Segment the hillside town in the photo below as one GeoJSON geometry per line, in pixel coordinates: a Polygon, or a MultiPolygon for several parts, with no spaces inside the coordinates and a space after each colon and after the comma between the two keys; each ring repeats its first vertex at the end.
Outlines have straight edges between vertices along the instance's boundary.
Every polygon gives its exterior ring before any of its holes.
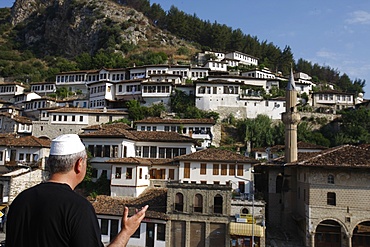
{"type": "Polygon", "coordinates": [[[6,232],[6,214],[14,198],[22,191],[48,179],[48,168],[46,164],[49,154],[51,140],[62,134],[78,134],[90,154],[93,183],[102,178],[109,180],[110,195],[97,195],[89,197],[98,217],[103,244],[108,244],[120,230],[124,206],[129,206],[131,215],[145,204],[150,206],[139,228],[129,241],[128,246],[168,247],[172,246],[239,247],[296,246],[317,247],[370,246],[369,166],[370,154],[368,145],[346,145],[329,148],[297,141],[297,126],[303,114],[308,114],[297,109],[302,101],[314,112],[334,117],[337,111],[368,103],[364,96],[339,91],[329,84],[322,88],[313,81],[310,75],[297,71],[288,75],[258,67],[258,58],[236,51],[228,53],[206,51],[197,53],[197,65],[159,64],[117,69],[103,68],[96,70],[70,71],[57,74],[54,82],[33,82],[28,85],[3,79],[0,84],[0,190],[1,228],[6,232]],[[119,120],[128,119],[127,101],[136,100],[143,106],[162,104],[169,110],[170,98],[177,90],[195,97],[195,106],[200,110],[217,112],[221,120],[233,115],[236,119],[253,118],[263,114],[275,121],[283,121],[285,128],[285,145],[251,150],[244,152],[222,149],[220,120],[210,118],[190,119],[178,118],[168,111],[160,117],[137,120],[127,124],[119,120]],[[69,97],[59,99],[50,96],[62,88],[74,93],[69,97]],[[263,93],[271,96],[276,89],[285,89],[285,97],[263,97],[263,93]],[[241,64],[254,68],[240,73],[236,68],[241,64]]]}

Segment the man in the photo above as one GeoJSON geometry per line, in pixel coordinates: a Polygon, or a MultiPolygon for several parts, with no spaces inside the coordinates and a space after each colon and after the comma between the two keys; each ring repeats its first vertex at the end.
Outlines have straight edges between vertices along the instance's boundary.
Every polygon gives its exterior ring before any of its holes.
{"type": "MultiPolygon", "coordinates": [[[[6,245],[12,247],[64,247],[68,246],[81,247],[85,246],[89,247],[102,246],[100,230],[95,212],[91,204],[84,198],[73,191],[76,186],[83,180],[86,173],[87,157],[85,147],[77,135],[73,134],[67,134],[58,137],[52,141],[48,163],[51,175],[48,181],[37,185],[20,193],[11,205],[8,215],[6,237],[6,245]]],[[[128,219],[128,208],[125,207],[122,220],[122,228],[114,240],[110,244],[111,247],[120,246],[126,246],[131,235],[136,231],[145,215],[148,206],[145,206],[136,214],[128,219]]]]}

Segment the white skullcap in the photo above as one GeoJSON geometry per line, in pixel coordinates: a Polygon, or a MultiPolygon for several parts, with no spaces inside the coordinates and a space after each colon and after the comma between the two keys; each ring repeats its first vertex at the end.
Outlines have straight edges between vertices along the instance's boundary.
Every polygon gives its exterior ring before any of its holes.
{"type": "Polygon", "coordinates": [[[82,151],[86,149],[84,145],[77,134],[64,134],[66,135],[61,135],[56,138],[52,140],[51,145],[50,151],[50,155],[65,155],[77,153],[82,151]]]}

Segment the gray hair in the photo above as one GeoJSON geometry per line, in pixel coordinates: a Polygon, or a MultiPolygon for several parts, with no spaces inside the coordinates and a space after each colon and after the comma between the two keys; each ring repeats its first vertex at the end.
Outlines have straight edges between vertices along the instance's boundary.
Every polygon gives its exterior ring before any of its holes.
{"type": "Polygon", "coordinates": [[[86,150],[84,150],[77,153],[65,155],[50,155],[47,162],[51,174],[60,173],[66,173],[72,169],[75,163],[78,159],[82,158],[82,159],[86,157],[86,150]]]}

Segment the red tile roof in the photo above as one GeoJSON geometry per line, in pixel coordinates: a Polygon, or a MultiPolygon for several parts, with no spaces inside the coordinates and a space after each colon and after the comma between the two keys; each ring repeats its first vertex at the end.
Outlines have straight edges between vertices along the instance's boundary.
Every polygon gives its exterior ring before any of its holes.
{"type": "Polygon", "coordinates": [[[215,124],[215,120],[210,118],[194,119],[178,119],[164,118],[155,117],[151,118],[147,118],[142,120],[135,121],[135,124],[140,123],[151,123],[170,124],[215,124]]]}
{"type": "Polygon", "coordinates": [[[168,142],[187,142],[196,143],[195,139],[185,136],[179,134],[175,132],[153,131],[139,131],[131,130],[131,131],[123,129],[115,128],[109,129],[102,129],[94,132],[81,134],[80,135],[81,138],[98,137],[124,138],[137,141],[145,141],[168,142]]]}
{"type": "Polygon", "coordinates": [[[330,148],[320,152],[302,153],[298,153],[298,161],[290,163],[284,164],[284,157],[276,158],[278,159],[273,160],[273,163],[278,164],[282,164],[292,166],[302,166],[325,167],[339,167],[362,168],[370,168],[370,153],[368,149],[356,146],[350,145],[337,146],[339,147],[330,148]]]}
{"type": "Polygon", "coordinates": [[[109,129],[118,128],[120,129],[135,130],[128,125],[124,123],[114,123],[112,124],[104,124],[94,125],[83,128],[83,130],[94,130],[109,129]]]}
{"type": "Polygon", "coordinates": [[[214,148],[209,148],[189,154],[180,156],[174,158],[174,160],[180,160],[184,161],[191,160],[211,161],[224,162],[229,162],[236,163],[234,162],[251,163],[259,163],[259,161],[255,159],[227,150],[220,149],[214,148]]]}
{"type": "Polygon", "coordinates": [[[64,108],[52,109],[54,110],[49,110],[50,113],[90,113],[109,114],[122,115],[126,115],[129,113],[122,111],[118,111],[99,109],[90,109],[86,108],[70,107],[62,107],[64,108]]]}
{"type": "Polygon", "coordinates": [[[0,145],[3,146],[15,146],[34,147],[44,147],[49,148],[50,146],[51,141],[47,139],[42,138],[38,138],[34,136],[22,136],[20,137],[13,134],[5,134],[0,136],[0,145]]]}
{"type": "Polygon", "coordinates": [[[126,157],[124,158],[114,158],[107,161],[105,162],[109,163],[126,164],[149,165],[171,165],[174,161],[174,159],[160,158],[156,159],[152,158],[148,158],[132,157],[126,157]]]}
{"type": "Polygon", "coordinates": [[[6,117],[11,118],[16,122],[24,124],[32,124],[32,120],[30,118],[22,116],[16,115],[12,116],[12,114],[5,112],[1,112],[0,115],[2,115],[6,117]]]}
{"type": "Polygon", "coordinates": [[[93,207],[94,207],[97,214],[103,215],[107,215],[122,216],[125,205],[129,208],[129,216],[134,214],[136,209],[141,209],[144,205],[149,205],[149,207],[146,214],[146,218],[164,219],[165,220],[169,218],[166,216],[167,206],[167,189],[163,188],[148,188],[138,197],[128,197],[122,198],[106,196],[98,196],[92,203],[93,207]]]}

